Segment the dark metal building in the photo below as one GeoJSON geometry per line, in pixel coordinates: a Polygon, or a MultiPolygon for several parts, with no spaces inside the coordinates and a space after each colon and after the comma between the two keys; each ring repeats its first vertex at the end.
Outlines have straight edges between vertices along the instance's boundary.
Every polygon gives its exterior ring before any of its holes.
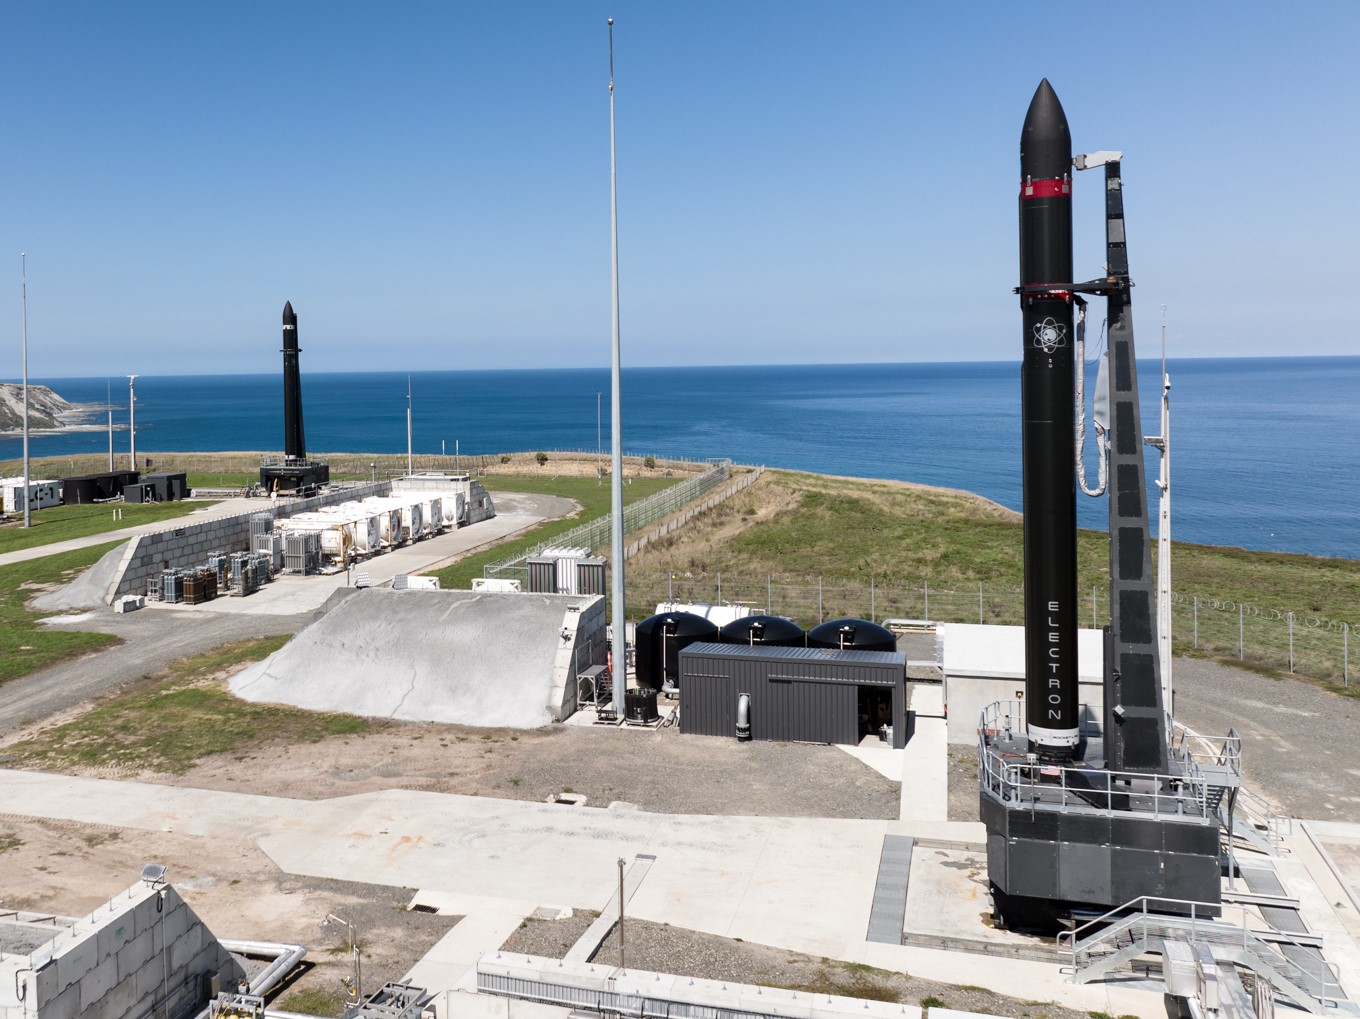
{"type": "Polygon", "coordinates": [[[905,653],[709,643],[693,643],[680,651],[680,729],[689,734],[732,736],[736,733],[738,698],[749,694],[751,738],[803,742],[857,745],[864,736],[890,725],[893,748],[906,746],[906,657],[905,653]]]}

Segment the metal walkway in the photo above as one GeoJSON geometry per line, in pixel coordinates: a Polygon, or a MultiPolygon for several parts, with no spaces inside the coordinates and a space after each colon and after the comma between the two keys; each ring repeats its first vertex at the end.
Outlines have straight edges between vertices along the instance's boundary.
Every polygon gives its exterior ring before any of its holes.
{"type": "MultiPolygon", "coordinates": [[[[569,950],[564,959],[568,961],[588,963],[618,921],[619,912],[619,892],[616,890],[596,920],[569,950]]],[[[628,868],[624,878],[624,890],[625,903],[630,900],[644,879],[656,857],[648,854],[639,854],[628,868]]]]}
{"type": "Polygon", "coordinates": [[[867,940],[871,942],[898,945],[902,944],[905,923],[906,899],[914,840],[905,836],[886,835],[884,839],[868,927],[867,940]]]}

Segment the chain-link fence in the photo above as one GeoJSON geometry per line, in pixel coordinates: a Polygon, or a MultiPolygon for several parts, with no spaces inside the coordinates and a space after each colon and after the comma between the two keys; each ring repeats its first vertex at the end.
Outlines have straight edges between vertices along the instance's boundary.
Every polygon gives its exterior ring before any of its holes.
{"type": "MultiPolygon", "coordinates": [[[[631,534],[686,507],[731,478],[733,466],[729,460],[715,462],[703,473],[671,486],[646,498],[624,507],[624,534],[631,534]]],[[[517,579],[527,583],[528,575],[527,559],[549,548],[598,548],[610,544],[612,513],[596,518],[513,556],[485,565],[483,576],[489,578],[517,579]]]]}
{"type": "MultiPolygon", "coordinates": [[[[897,619],[1020,625],[1023,621],[1023,592],[1020,588],[988,587],[938,589],[925,582],[918,585],[832,582],[817,578],[635,571],[627,575],[629,614],[639,619],[650,614],[660,602],[745,604],[757,610],[790,617],[805,627],[833,618],[897,619]]],[[[1181,593],[1172,595],[1173,645],[1180,651],[1193,650],[1223,658],[1349,684],[1349,623],[1181,593]]],[[[1108,588],[1094,588],[1084,594],[1079,619],[1081,625],[1099,628],[1109,619],[1108,588]]]]}

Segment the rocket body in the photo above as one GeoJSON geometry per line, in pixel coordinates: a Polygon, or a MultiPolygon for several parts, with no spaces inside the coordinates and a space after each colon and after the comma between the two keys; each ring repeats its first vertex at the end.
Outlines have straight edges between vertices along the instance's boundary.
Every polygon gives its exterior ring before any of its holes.
{"type": "Polygon", "coordinates": [[[1026,709],[1027,729],[1032,750],[1046,757],[1066,758],[1079,740],[1076,520],[1073,327],[1074,323],[1071,194],[1072,166],[1070,134],[1065,114],[1050,84],[1044,79],[1029,106],[1022,134],[1019,209],[1019,253],[1024,352],[1021,371],[1022,407],[1026,709]]]}
{"type": "Polygon", "coordinates": [[[299,346],[297,328],[297,319],[290,302],[286,302],[283,312],[283,361],[285,442],[284,447],[286,462],[306,460],[306,453],[300,390],[299,346]]]}

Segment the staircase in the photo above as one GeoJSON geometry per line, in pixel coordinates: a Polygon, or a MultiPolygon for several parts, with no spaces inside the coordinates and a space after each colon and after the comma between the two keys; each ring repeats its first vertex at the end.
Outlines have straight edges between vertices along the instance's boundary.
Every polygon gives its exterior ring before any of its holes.
{"type": "Polygon", "coordinates": [[[1300,934],[1249,928],[1245,911],[1238,922],[1211,918],[1221,909],[1232,909],[1208,904],[1143,896],[1083,926],[1058,936],[1058,951],[1073,982],[1086,983],[1127,964],[1145,953],[1165,955],[1165,942],[1177,941],[1208,946],[1216,959],[1243,966],[1271,984],[1277,992],[1313,1014],[1328,1015],[1343,998],[1336,969],[1321,956],[1321,938],[1300,934]]]}

